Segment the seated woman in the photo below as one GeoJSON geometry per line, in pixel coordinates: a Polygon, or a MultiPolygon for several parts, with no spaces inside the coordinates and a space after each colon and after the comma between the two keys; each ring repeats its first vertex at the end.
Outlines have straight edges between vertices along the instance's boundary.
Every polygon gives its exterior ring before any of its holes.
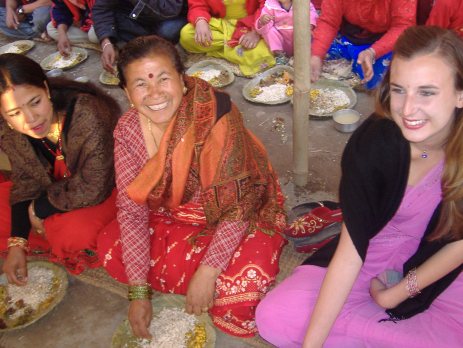
{"type": "Polygon", "coordinates": [[[223,1],[215,0],[188,0],[188,13],[187,18],[189,22],[182,30],[180,34],[180,44],[187,51],[194,53],[205,53],[211,57],[222,58],[239,65],[241,72],[246,76],[254,75],[262,70],[275,65],[275,59],[264,41],[254,28],[255,22],[264,6],[265,0],[243,0],[233,1],[227,0],[223,1]]]}
{"type": "Polygon", "coordinates": [[[321,252],[329,256],[323,248],[266,296],[257,308],[256,321],[261,336],[278,347],[405,347],[409,348],[460,347],[463,340],[463,273],[463,185],[463,169],[461,165],[463,148],[463,42],[454,32],[435,27],[418,26],[407,29],[396,42],[391,68],[379,90],[379,101],[383,116],[373,115],[352,135],[343,153],[340,197],[344,220],[339,243],[327,269],[328,259],[316,255],[321,252]]]}
{"type": "Polygon", "coordinates": [[[25,283],[27,275],[26,256],[30,252],[49,252],[50,260],[62,263],[73,273],[79,273],[87,266],[100,266],[96,254],[96,237],[100,230],[116,217],[114,186],[113,151],[112,133],[120,111],[118,105],[112,98],[92,85],[61,79],[47,79],[39,64],[23,55],[13,54],[0,55],[0,149],[6,153],[11,164],[11,181],[0,182],[0,251],[9,250],[3,268],[9,282],[20,285],[25,283]]]}
{"type": "Polygon", "coordinates": [[[341,0],[323,0],[321,13],[313,36],[311,65],[312,81],[317,81],[320,75],[323,60],[328,52],[328,59],[335,59],[344,58],[353,61],[352,71],[361,77],[367,89],[373,89],[379,84],[388,68],[391,57],[391,50],[398,37],[406,28],[415,24],[416,20],[416,1],[402,0],[367,1],[341,0]]]}
{"type": "Polygon", "coordinates": [[[133,39],[121,51],[118,63],[120,81],[132,105],[119,121],[115,131],[115,158],[118,217],[99,237],[98,248],[107,270],[115,279],[128,284],[129,320],[135,336],[149,337],[148,329],[152,316],[151,289],[166,293],[186,294],[186,311],[192,313],[209,312],[215,325],[229,334],[245,337],[255,335],[254,312],[257,304],[275,280],[281,249],[285,242],[280,233],[286,221],[282,206],[283,200],[275,174],[272,169],[263,146],[244,126],[241,114],[225,93],[216,90],[203,80],[186,76],[178,53],[172,44],[156,35],[133,39]]]}

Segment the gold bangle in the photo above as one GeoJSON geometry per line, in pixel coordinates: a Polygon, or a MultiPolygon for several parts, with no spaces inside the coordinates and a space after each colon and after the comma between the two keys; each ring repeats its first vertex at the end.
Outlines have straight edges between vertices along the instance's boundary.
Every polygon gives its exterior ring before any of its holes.
{"type": "Polygon", "coordinates": [[[8,249],[12,247],[18,247],[22,249],[27,253],[30,250],[28,245],[28,241],[25,239],[21,237],[9,237],[7,241],[7,247],[8,249]]]}
{"type": "Polygon", "coordinates": [[[136,285],[128,286],[128,299],[129,301],[136,300],[144,300],[146,299],[151,300],[152,296],[152,291],[151,287],[147,284],[143,285],[136,285]]]}

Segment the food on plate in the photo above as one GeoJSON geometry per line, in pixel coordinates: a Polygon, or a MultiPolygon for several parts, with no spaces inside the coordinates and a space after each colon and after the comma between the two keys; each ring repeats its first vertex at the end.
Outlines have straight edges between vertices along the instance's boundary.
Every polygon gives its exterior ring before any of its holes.
{"type": "Polygon", "coordinates": [[[212,85],[216,87],[222,86],[226,84],[229,80],[230,79],[229,72],[225,70],[213,69],[206,69],[204,70],[199,70],[191,74],[191,76],[200,78],[208,82],[212,85]]]}
{"type": "Polygon", "coordinates": [[[83,54],[81,52],[73,51],[68,55],[70,56],[66,57],[65,57],[60,54],[56,54],[56,55],[48,65],[51,69],[61,68],[65,68],[76,64],[80,62],[85,58],[83,54]]]}
{"type": "Polygon", "coordinates": [[[334,88],[314,88],[309,92],[310,98],[310,105],[311,113],[323,115],[326,114],[330,114],[338,110],[343,109],[349,106],[350,100],[348,96],[345,92],[340,89],[334,88]]]}

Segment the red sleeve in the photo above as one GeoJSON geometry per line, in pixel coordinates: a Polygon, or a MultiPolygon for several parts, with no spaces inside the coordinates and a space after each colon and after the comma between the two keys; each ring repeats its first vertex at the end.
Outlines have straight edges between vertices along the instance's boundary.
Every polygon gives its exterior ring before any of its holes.
{"type": "Polygon", "coordinates": [[[220,15],[218,11],[219,7],[213,9],[211,6],[210,1],[204,0],[188,0],[188,9],[187,18],[190,24],[195,25],[197,19],[201,17],[205,18],[209,22],[210,18],[215,16],[222,17],[226,14],[220,15]]]}
{"type": "Polygon", "coordinates": [[[416,0],[392,0],[389,9],[391,12],[391,23],[389,28],[385,34],[376,42],[371,46],[375,51],[377,59],[378,58],[391,51],[397,39],[405,29],[416,24],[416,12],[417,4],[416,0]]]}
{"type": "Polygon", "coordinates": [[[433,25],[449,29],[452,29],[456,31],[458,35],[463,38],[463,1],[459,0],[438,0],[434,5],[430,13],[428,20],[426,21],[426,25],[433,25]]]}
{"type": "Polygon", "coordinates": [[[117,203],[118,210],[117,217],[121,233],[123,263],[124,263],[127,276],[129,281],[146,281],[148,276],[150,256],[150,233],[148,224],[149,218],[149,210],[146,205],[142,206],[135,203],[128,197],[126,189],[138,174],[146,161],[148,156],[144,144],[143,137],[140,126],[129,120],[136,120],[137,116],[136,111],[132,109],[122,116],[114,133],[115,143],[115,161],[116,185],[118,190],[117,203]]]}
{"type": "Polygon", "coordinates": [[[317,56],[323,59],[331,44],[338,32],[342,21],[343,13],[343,0],[323,0],[321,7],[321,14],[318,19],[316,28],[314,32],[312,44],[312,55],[317,56]]]}

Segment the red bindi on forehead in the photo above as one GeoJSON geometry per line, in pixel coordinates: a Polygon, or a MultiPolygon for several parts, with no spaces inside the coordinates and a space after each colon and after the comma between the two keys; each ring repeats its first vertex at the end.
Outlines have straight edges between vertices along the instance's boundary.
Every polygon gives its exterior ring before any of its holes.
{"type": "Polygon", "coordinates": [[[149,73],[148,76],[149,78],[153,78],[154,75],[151,73],[149,73]]]}

